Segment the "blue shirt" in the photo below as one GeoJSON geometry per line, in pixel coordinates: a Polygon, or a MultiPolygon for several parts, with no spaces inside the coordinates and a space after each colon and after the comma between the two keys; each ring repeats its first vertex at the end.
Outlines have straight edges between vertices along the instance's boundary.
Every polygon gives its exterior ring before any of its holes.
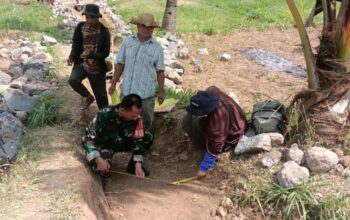
{"type": "Polygon", "coordinates": [[[128,37],[124,40],[122,44],[119,52],[116,59],[116,63],[124,64],[124,73],[122,86],[121,91],[121,95],[124,96],[133,93],[139,95],[143,99],[155,96],[156,91],[157,79],[157,71],[165,71],[164,60],[164,54],[161,45],[152,38],[147,41],[142,43],[136,35],[128,37]]]}

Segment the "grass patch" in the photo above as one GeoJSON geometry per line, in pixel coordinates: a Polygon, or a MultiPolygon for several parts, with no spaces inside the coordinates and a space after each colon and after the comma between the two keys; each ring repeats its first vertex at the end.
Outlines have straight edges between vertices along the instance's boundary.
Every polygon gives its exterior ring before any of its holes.
{"type": "Polygon", "coordinates": [[[169,88],[164,88],[165,97],[168,98],[173,98],[178,100],[180,101],[176,104],[181,108],[185,108],[190,103],[190,99],[195,93],[191,91],[179,91],[179,92],[169,88]]]}
{"type": "Polygon", "coordinates": [[[57,100],[54,95],[50,94],[43,94],[38,97],[37,102],[33,110],[30,114],[27,122],[30,127],[42,127],[46,125],[53,125],[61,123],[68,118],[68,114],[60,113],[58,108],[58,104],[57,100]]]}
{"type": "Polygon", "coordinates": [[[53,18],[52,12],[50,8],[47,4],[40,4],[35,1],[30,5],[16,5],[12,3],[15,1],[7,0],[2,0],[0,7],[0,29],[8,31],[11,30],[16,30],[32,32],[40,32],[54,37],[59,40],[70,40],[70,33],[64,29],[64,25],[61,18],[53,18]]]}
{"type": "MultiPolygon", "coordinates": [[[[177,8],[177,33],[202,32],[210,35],[216,33],[229,34],[233,29],[240,28],[255,28],[264,29],[271,26],[280,27],[289,27],[295,24],[285,1],[281,0],[218,0],[179,0],[177,8]]],[[[136,16],[141,12],[147,11],[153,13],[158,21],[161,23],[165,7],[166,1],[162,0],[109,0],[109,5],[117,10],[120,15],[127,21],[136,16]]],[[[310,12],[316,1],[296,0],[295,1],[304,20],[310,12]]],[[[320,15],[316,17],[316,23],[320,23],[322,16],[320,15]]]]}
{"type": "Polygon", "coordinates": [[[313,193],[313,189],[320,185],[314,180],[309,181],[309,182],[297,187],[289,188],[284,188],[275,183],[264,184],[258,183],[252,183],[247,191],[235,193],[232,198],[233,202],[243,205],[257,205],[260,209],[264,217],[267,210],[272,210],[272,214],[274,218],[281,217],[284,219],[348,219],[349,215],[347,209],[349,196],[344,196],[337,194],[331,195],[325,198],[318,197],[313,193]]]}

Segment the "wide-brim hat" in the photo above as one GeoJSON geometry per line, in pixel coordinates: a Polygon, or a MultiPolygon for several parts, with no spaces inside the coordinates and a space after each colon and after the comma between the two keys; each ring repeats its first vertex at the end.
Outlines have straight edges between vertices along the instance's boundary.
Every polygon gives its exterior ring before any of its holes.
{"type": "Polygon", "coordinates": [[[196,94],[196,95],[191,97],[190,101],[190,105],[186,107],[187,112],[193,115],[197,116],[201,116],[209,114],[213,112],[217,107],[218,102],[218,98],[215,96],[211,96],[207,93],[203,91],[201,91],[196,94]]]}
{"type": "Polygon", "coordinates": [[[84,9],[84,13],[83,11],[82,15],[89,16],[98,17],[102,17],[102,14],[100,14],[99,7],[98,5],[92,4],[87,4],[84,9]]]}
{"type": "Polygon", "coordinates": [[[156,22],[153,15],[149,13],[140,13],[137,18],[135,18],[131,19],[130,23],[135,24],[135,25],[142,24],[148,27],[160,28],[159,24],[156,22]]]}

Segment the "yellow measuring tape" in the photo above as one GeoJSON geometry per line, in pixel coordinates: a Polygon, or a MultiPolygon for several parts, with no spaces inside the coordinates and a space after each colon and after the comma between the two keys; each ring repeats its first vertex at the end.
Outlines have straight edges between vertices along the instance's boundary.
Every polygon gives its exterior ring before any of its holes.
{"type": "MultiPolygon", "coordinates": [[[[180,180],[179,181],[169,182],[164,181],[151,178],[147,177],[143,178],[150,181],[159,182],[172,185],[179,185],[186,182],[197,179],[197,177],[195,176],[193,177],[192,177],[180,180]]],[[[110,170],[111,173],[114,173],[127,176],[133,177],[135,178],[136,176],[131,174],[118,171],[116,171],[110,170]]]]}

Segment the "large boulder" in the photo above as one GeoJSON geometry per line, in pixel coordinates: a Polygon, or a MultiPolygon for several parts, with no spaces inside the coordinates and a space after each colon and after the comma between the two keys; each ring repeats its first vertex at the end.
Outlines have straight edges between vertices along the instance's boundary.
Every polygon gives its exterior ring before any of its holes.
{"type": "Polygon", "coordinates": [[[38,59],[30,58],[28,61],[23,64],[23,71],[25,72],[29,69],[31,68],[36,69],[44,70],[49,69],[49,65],[45,62],[43,61],[46,61],[42,59],[38,59]]]}
{"type": "Polygon", "coordinates": [[[273,152],[268,152],[264,154],[261,160],[261,163],[262,167],[267,168],[271,167],[279,163],[282,157],[282,153],[279,151],[271,151],[273,152]]]}
{"type": "Polygon", "coordinates": [[[47,46],[54,45],[58,43],[56,39],[52,37],[46,36],[48,35],[43,35],[41,38],[41,45],[43,46],[47,46]]]}
{"type": "Polygon", "coordinates": [[[15,161],[16,157],[20,144],[20,143],[19,139],[14,139],[16,140],[11,140],[4,144],[2,147],[6,154],[8,158],[11,162],[15,161]]]}
{"type": "Polygon", "coordinates": [[[5,112],[0,114],[0,136],[3,143],[6,143],[12,140],[14,140],[20,137],[21,137],[23,130],[24,126],[20,120],[11,114],[7,112],[5,112]]]}
{"type": "Polygon", "coordinates": [[[298,146],[295,142],[295,144],[292,144],[291,147],[284,152],[285,155],[284,156],[287,161],[293,161],[300,165],[301,163],[302,165],[305,161],[305,158],[304,153],[301,149],[300,150],[298,146]]]}
{"type": "Polygon", "coordinates": [[[22,111],[31,112],[34,107],[35,101],[33,97],[29,96],[21,91],[22,90],[8,88],[3,94],[4,98],[6,102],[8,108],[12,111],[22,111]]]}
{"type": "Polygon", "coordinates": [[[9,163],[8,158],[6,154],[0,145],[0,165],[6,164],[9,163]]]}
{"type": "Polygon", "coordinates": [[[10,84],[12,77],[8,74],[1,71],[0,72],[0,85],[6,85],[10,84]]]}
{"type": "Polygon", "coordinates": [[[252,153],[264,151],[270,151],[272,147],[271,144],[271,139],[269,135],[267,134],[261,134],[251,137],[243,136],[239,141],[236,147],[235,148],[234,153],[239,154],[248,153],[252,153]]]}
{"type": "Polygon", "coordinates": [[[52,63],[53,61],[53,56],[52,58],[51,54],[43,52],[41,52],[36,54],[31,58],[35,60],[42,61],[44,63],[52,63]]]}
{"type": "Polygon", "coordinates": [[[307,168],[299,166],[296,162],[292,161],[287,161],[289,162],[284,163],[281,169],[278,173],[277,175],[277,179],[279,183],[280,186],[287,188],[294,187],[302,184],[308,180],[309,176],[309,172],[307,168]]]}
{"type": "Polygon", "coordinates": [[[322,173],[326,172],[330,170],[336,165],[338,164],[339,160],[337,154],[325,148],[319,147],[312,147],[306,151],[305,156],[306,162],[309,169],[313,172],[318,173],[322,173]]]}

